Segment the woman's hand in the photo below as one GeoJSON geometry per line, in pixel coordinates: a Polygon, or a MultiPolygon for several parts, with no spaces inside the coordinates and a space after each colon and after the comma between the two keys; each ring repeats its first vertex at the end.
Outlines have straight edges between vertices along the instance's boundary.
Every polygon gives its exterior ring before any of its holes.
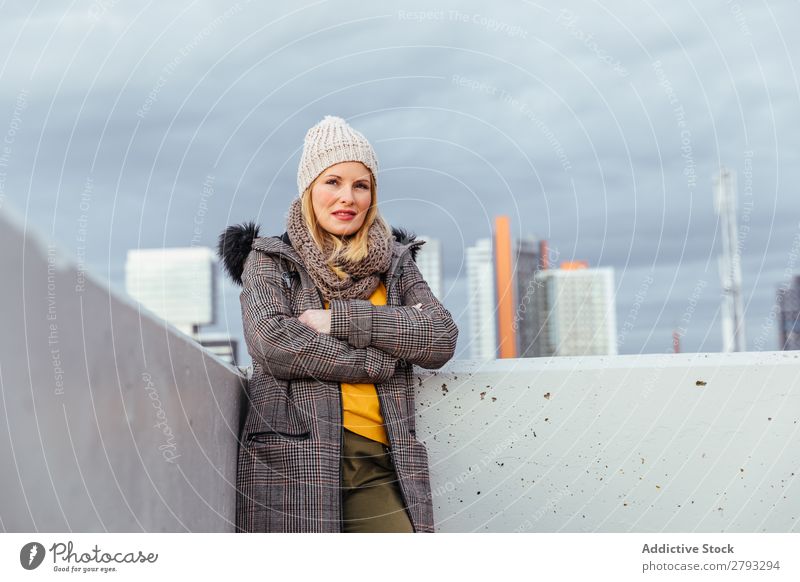
{"type": "Polygon", "coordinates": [[[298,318],[300,322],[312,328],[320,333],[330,334],[331,320],[331,311],[323,309],[310,309],[303,312],[298,318]]]}

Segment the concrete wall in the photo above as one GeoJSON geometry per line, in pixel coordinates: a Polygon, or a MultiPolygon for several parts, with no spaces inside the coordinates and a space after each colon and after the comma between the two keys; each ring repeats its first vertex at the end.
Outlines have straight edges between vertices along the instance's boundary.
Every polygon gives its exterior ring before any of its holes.
{"type": "Polygon", "coordinates": [[[242,374],[204,350],[191,339],[124,298],[111,294],[106,285],[91,278],[42,240],[30,235],[25,238],[16,222],[0,212],[0,270],[4,275],[0,290],[0,467],[0,530],[9,531],[233,531],[235,461],[242,374]]]}
{"type": "Polygon", "coordinates": [[[437,524],[440,531],[631,532],[800,532],[800,360],[796,351],[734,354],[697,354],[506,360],[484,364],[462,361],[442,372],[426,374],[418,395],[418,429],[429,450],[437,524]]]}
{"type": "MultiPolygon", "coordinates": [[[[634,356],[507,360],[484,363],[457,360],[438,372],[422,371],[417,389],[418,435],[428,446],[438,531],[773,532],[799,531],[800,507],[800,360],[796,352],[768,353],[634,356]]],[[[244,377],[185,336],[96,281],[0,213],[0,268],[5,275],[0,290],[0,528],[4,531],[227,531],[233,530],[237,434],[244,377]]]]}

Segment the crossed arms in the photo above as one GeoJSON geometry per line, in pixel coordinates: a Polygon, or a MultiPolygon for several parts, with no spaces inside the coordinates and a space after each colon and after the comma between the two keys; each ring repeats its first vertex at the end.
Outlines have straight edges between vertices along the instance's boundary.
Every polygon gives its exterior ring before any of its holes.
{"type": "Polygon", "coordinates": [[[320,333],[293,316],[281,285],[281,268],[276,258],[253,249],[246,260],[242,277],[243,289],[240,296],[244,329],[248,351],[253,359],[261,363],[268,372],[279,379],[315,378],[321,380],[371,383],[384,381],[392,377],[401,360],[430,369],[438,369],[453,357],[458,330],[450,314],[431,292],[409,252],[404,262],[401,285],[403,292],[403,306],[373,306],[369,300],[332,300],[330,333],[320,333]]]}

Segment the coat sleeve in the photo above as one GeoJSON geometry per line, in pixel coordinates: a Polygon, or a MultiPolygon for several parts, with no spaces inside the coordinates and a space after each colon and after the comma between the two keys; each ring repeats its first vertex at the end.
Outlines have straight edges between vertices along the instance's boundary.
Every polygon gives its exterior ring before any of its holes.
{"type": "Polygon", "coordinates": [[[243,289],[240,295],[244,333],[248,351],[254,361],[261,363],[266,371],[279,379],[289,380],[303,378],[315,378],[323,381],[369,383],[384,381],[394,375],[397,363],[396,358],[374,347],[355,347],[328,334],[322,334],[293,317],[282,284],[279,260],[257,250],[252,250],[246,259],[242,276],[243,289]]]}
{"type": "Polygon", "coordinates": [[[403,294],[403,306],[394,307],[373,305],[369,300],[331,300],[331,336],[343,340],[356,347],[365,348],[369,346],[427,369],[438,369],[453,357],[458,337],[458,329],[450,313],[433,294],[409,252],[403,266],[401,283],[403,294]],[[419,309],[413,306],[422,303],[419,309]]]}

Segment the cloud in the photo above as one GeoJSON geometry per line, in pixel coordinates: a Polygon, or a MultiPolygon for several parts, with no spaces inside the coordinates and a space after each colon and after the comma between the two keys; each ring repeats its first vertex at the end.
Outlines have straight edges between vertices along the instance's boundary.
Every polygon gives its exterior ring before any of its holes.
{"type": "MultiPolygon", "coordinates": [[[[707,276],[709,310],[716,301],[714,262],[719,245],[711,194],[711,177],[721,162],[739,171],[741,180],[750,151],[753,177],[751,227],[744,247],[749,319],[766,317],[796,230],[799,145],[793,133],[800,121],[797,56],[800,42],[789,28],[800,10],[792,1],[763,5],[671,3],[666,5],[572,2],[558,7],[447,2],[425,13],[406,7],[351,2],[269,3],[173,3],[143,6],[109,0],[68,8],[57,2],[2,7],[0,42],[7,57],[0,69],[0,132],[7,132],[19,91],[28,90],[28,106],[22,116],[4,183],[7,204],[30,208],[29,218],[73,247],[81,193],[89,176],[94,184],[88,229],[90,265],[122,264],[127,248],[182,244],[190,239],[204,180],[213,174],[216,188],[201,235],[209,246],[226,224],[256,218],[270,234],[282,232],[285,208],[295,194],[294,174],[305,130],[327,113],[347,117],[374,142],[381,161],[381,205],[393,222],[421,232],[441,233],[455,312],[466,313],[464,247],[490,234],[494,215],[510,214],[515,234],[545,236],[566,255],[617,268],[620,318],[651,263],[665,278],[664,297],[652,292],[638,319],[645,328],[626,338],[626,350],[661,349],[648,336],[666,338],[694,281],[707,276]],[[667,295],[675,274],[684,287],[667,295]]],[[[722,345],[715,330],[686,344],[714,351],[722,345]]],[[[466,317],[462,316],[462,343],[468,336],[466,317]]],[[[228,321],[238,318],[235,301],[228,321]]],[[[704,325],[719,325],[713,314],[704,325]]]]}

